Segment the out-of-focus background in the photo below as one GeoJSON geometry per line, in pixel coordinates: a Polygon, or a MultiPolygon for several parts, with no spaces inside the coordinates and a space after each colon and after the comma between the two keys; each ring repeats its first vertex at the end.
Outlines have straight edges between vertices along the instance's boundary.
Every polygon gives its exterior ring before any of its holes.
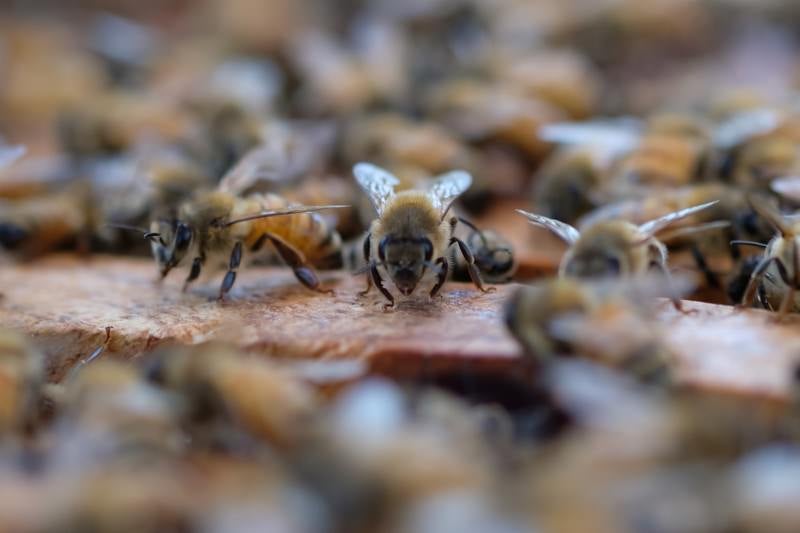
{"type": "MultiPolygon", "coordinates": [[[[800,206],[799,157],[800,3],[790,0],[173,0],[0,1],[0,277],[0,311],[62,333],[30,336],[0,328],[0,531],[385,532],[727,533],[800,531],[800,427],[797,404],[796,339],[790,326],[714,307],[730,319],[713,332],[715,357],[706,359],[703,317],[653,310],[652,294],[666,292],[656,283],[595,285],[551,280],[565,244],[513,212],[518,207],[577,225],[618,216],[641,222],[712,199],[720,203],[684,223],[722,222],[720,233],[672,240],[670,266],[691,270],[701,288],[691,297],[738,304],[761,249],[730,247],[731,238],[767,242],[774,230],[747,201],[755,193],[788,213],[800,206]],[[202,279],[184,295],[175,275],[156,289],[157,267],[142,233],[163,226],[173,234],[199,192],[214,190],[243,161],[253,163],[245,192],[276,193],[293,203],[351,205],[320,216],[341,252],[330,276],[338,296],[297,294],[291,278],[241,278],[230,303],[207,302],[219,282],[202,279]],[[371,161],[395,173],[405,189],[458,167],[472,173],[473,183],[454,208],[477,228],[460,227],[485,279],[499,286],[495,295],[446,288],[446,303],[420,298],[391,314],[380,311],[381,300],[357,300],[348,268],[359,270],[361,241],[375,214],[350,172],[358,161],[371,161]],[[203,343],[227,326],[221,315],[246,316],[267,354],[240,349],[237,323],[223,340],[203,343]],[[296,316],[310,321],[329,305],[337,310],[288,340],[272,328],[296,316]],[[158,336],[185,318],[193,346],[171,346],[158,336]],[[369,367],[369,349],[388,337],[390,349],[379,372],[369,367]],[[57,291],[90,296],[64,313],[57,291]],[[323,328],[350,321],[355,341],[323,328]],[[504,286],[513,277],[522,283],[550,275],[532,287],[504,286]],[[277,357],[289,343],[300,364],[277,357]],[[140,338],[132,323],[154,327],[140,338]]],[[[773,310],[780,297],[759,286],[755,305],[773,310]]],[[[786,288],[773,272],[768,289],[786,288]]],[[[468,282],[462,263],[453,276],[468,282]]]]}

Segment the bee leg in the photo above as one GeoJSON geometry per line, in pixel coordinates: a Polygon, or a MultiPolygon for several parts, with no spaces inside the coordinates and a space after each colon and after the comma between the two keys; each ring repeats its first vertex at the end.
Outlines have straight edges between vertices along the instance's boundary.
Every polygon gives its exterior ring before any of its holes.
{"type": "Polygon", "coordinates": [[[784,319],[789,312],[789,310],[792,305],[794,301],[795,289],[793,286],[789,286],[788,290],[784,294],[776,317],[776,321],[780,321],[784,319]]]}
{"type": "Polygon", "coordinates": [[[383,310],[386,311],[394,307],[395,303],[394,298],[390,292],[384,287],[382,279],[378,270],[378,266],[376,263],[372,263],[370,267],[370,274],[372,281],[379,290],[389,302],[383,306],[383,310]]]}
{"type": "Polygon", "coordinates": [[[749,306],[752,302],[756,290],[760,284],[760,279],[773,261],[777,260],[775,256],[762,258],[751,274],[749,281],[741,301],[735,306],[740,309],[749,306]]]}
{"type": "Polygon", "coordinates": [[[467,264],[467,268],[470,278],[480,291],[485,292],[492,292],[496,290],[494,287],[485,288],[481,279],[480,274],[475,264],[474,256],[468,246],[463,241],[456,237],[451,237],[449,245],[457,244],[460,252],[467,264]]]}
{"type": "Polygon", "coordinates": [[[431,289],[430,293],[430,297],[433,298],[436,296],[444,284],[446,280],[448,274],[449,268],[449,264],[444,257],[440,257],[436,260],[435,264],[439,266],[439,270],[437,274],[437,281],[433,288],[431,289]]]}
{"type": "Polygon", "coordinates": [[[225,296],[230,290],[234,284],[236,277],[238,268],[241,262],[242,252],[242,242],[238,241],[234,246],[230,256],[229,269],[226,273],[220,288],[218,300],[223,300],[225,296]]]}
{"type": "Polygon", "coordinates": [[[190,272],[185,281],[182,288],[182,292],[186,292],[190,284],[198,278],[201,272],[204,261],[204,259],[202,256],[194,257],[191,268],[190,272]]]}
{"type": "Polygon", "coordinates": [[[711,270],[702,253],[697,245],[693,244],[690,248],[690,251],[695,262],[698,268],[703,274],[706,280],[706,283],[711,287],[717,289],[721,288],[721,284],[719,278],[716,273],[711,270]]]}
{"type": "Polygon", "coordinates": [[[320,282],[314,270],[306,260],[302,253],[293,246],[277,236],[272,235],[268,235],[268,238],[272,243],[285,263],[292,269],[295,276],[304,286],[314,291],[323,293],[334,294],[333,290],[319,288],[320,282]]]}
{"type": "MultiPolygon", "coordinates": [[[[363,245],[363,256],[366,263],[368,266],[371,262],[371,233],[368,233],[365,238],[363,245]]],[[[372,287],[372,277],[368,271],[366,278],[366,286],[365,290],[358,292],[359,296],[364,296],[368,294],[372,287]]]]}
{"type": "Polygon", "coordinates": [[[674,285],[671,274],[665,264],[656,260],[650,265],[660,271],[666,280],[667,286],[670,290],[670,299],[675,309],[680,312],[688,314],[692,312],[686,312],[683,308],[681,299],[676,295],[672,289],[674,285]]]}

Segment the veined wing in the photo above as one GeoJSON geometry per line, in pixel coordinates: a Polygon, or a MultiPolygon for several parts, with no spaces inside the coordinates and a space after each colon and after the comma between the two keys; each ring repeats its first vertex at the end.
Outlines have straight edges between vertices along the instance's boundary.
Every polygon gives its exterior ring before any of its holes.
{"type": "Polygon", "coordinates": [[[580,238],[580,234],[578,230],[572,226],[568,224],[555,219],[532,213],[518,209],[516,211],[527,218],[531,224],[547,229],[560,238],[568,244],[574,244],[580,238]]]}
{"type": "Polygon", "coordinates": [[[372,204],[379,216],[382,214],[388,201],[395,195],[394,187],[400,183],[396,177],[384,169],[370,163],[360,162],[353,167],[353,171],[356,181],[368,196],[372,204]]]}
{"type": "Polygon", "coordinates": [[[472,182],[472,178],[470,174],[464,171],[458,170],[454,170],[436,177],[431,183],[428,189],[428,196],[444,218],[454,200],[469,188],[472,182]]]}

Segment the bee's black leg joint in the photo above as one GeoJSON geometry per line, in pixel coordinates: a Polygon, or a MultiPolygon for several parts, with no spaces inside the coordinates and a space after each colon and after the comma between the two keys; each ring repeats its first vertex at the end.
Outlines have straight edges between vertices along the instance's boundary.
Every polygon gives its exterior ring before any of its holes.
{"type": "Polygon", "coordinates": [[[190,272],[185,281],[182,290],[185,292],[188,288],[190,284],[198,278],[201,272],[204,260],[202,257],[195,257],[193,260],[190,272]]]}
{"type": "Polygon", "coordinates": [[[272,242],[283,261],[292,269],[295,276],[301,284],[310,289],[318,292],[329,293],[333,293],[333,290],[327,290],[319,288],[320,282],[314,270],[301,252],[289,243],[274,235],[266,234],[268,239],[272,242]]]}
{"type": "Polygon", "coordinates": [[[774,256],[770,257],[766,257],[761,260],[752,272],[743,296],[741,302],[739,303],[739,307],[743,307],[748,306],[752,303],[756,290],[760,285],[760,279],[764,273],[773,261],[777,261],[779,271],[783,268],[781,262],[774,256]]]}
{"type": "Polygon", "coordinates": [[[437,275],[437,281],[433,288],[431,289],[430,294],[431,298],[435,297],[441,289],[445,282],[446,281],[449,269],[449,264],[444,257],[438,257],[435,263],[439,268],[437,275]]]}
{"type": "Polygon", "coordinates": [[[394,306],[394,298],[390,292],[384,287],[382,279],[378,270],[377,264],[373,263],[370,268],[370,275],[375,285],[389,302],[389,303],[384,306],[385,309],[390,308],[394,306]]]}
{"type": "Polygon", "coordinates": [[[480,274],[475,264],[474,256],[468,246],[460,239],[452,236],[449,245],[457,244],[460,252],[466,261],[468,273],[472,281],[477,287],[477,288],[483,292],[489,292],[495,289],[493,288],[485,288],[481,279],[480,274]]]}
{"type": "MultiPolygon", "coordinates": [[[[369,265],[371,261],[371,233],[368,233],[364,239],[362,251],[363,251],[363,257],[367,265],[369,265]]],[[[366,276],[366,287],[364,290],[359,292],[359,296],[364,296],[370,292],[372,285],[372,275],[368,272],[366,276]]]]}
{"type": "Polygon", "coordinates": [[[230,256],[229,269],[226,273],[220,288],[219,297],[220,300],[224,299],[225,295],[230,291],[235,282],[238,268],[241,262],[242,254],[242,242],[238,241],[234,246],[230,256]]]}

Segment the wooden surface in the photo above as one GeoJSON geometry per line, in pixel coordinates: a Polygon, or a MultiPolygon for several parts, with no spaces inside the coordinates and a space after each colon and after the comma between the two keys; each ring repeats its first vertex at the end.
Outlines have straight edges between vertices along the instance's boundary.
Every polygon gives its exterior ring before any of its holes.
{"type": "Polygon", "coordinates": [[[300,286],[288,269],[242,269],[236,284],[225,303],[214,301],[221,273],[184,294],[180,290],[183,272],[176,272],[162,284],[155,283],[156,271],[152,261],[97,256],[88,262],[65,256],[58,256],[24,265],[0,267],[0,287],[4,295],[0,303],[0,323],[26,331],[35,337],[48,353],[52,378],[59,379],[72,363],[102,344],[105,326],[114,327],[109,353],[122,357],[135,357],[165,342],[193,343],[213,339],[231,341],[245,349],[281,358],[302,359],[359,359],[382,369],[394,365],[400,372],[415,372],[406,365],[427,366],[431,370],[450,360],[492,367],[513,365],[519,350],[502,325],[501,308],[511,286],[500,287],[495,293],[481,294],[467,284],[449,283],[442,292],[442,298],[431,303],[426,296],[400,303],[395,311],[383,312],[383,300],[374,289],[367,298],[356,295],[364,287],[364,278],[342,273],[322,273],[325,286],[335,289],[335,295],[316,294],[300,286]]]}
{"type": "MultiPolygon", "coordinates": [[[[136,357],[167,342],[191,343],[214,339],[231,341],[245,349],[289,361],[311,379],[321,382],[351,379],[364,372],[378,372],[400,377],[421,378],[443,372],[494,372],[526,379],[530,368],[519,356],[518,347],[505,330],[501,316],[504,302],[515,285],[499,286],[497,292],[482,295],[466,284],[447,283],[442,298],[431,303],[425,296],[401,303],[394,312],[384,312],[377,292],[363,298],[356,294],[363,286],[363,278],[341,273],[324,273],[325,284],[335,289],[335,296],[315,294],[299,286],[287,269],[243,269],[228,302],[214,301],[220,275],[199,284],[187,294],[180,293],[181,271],[161,285],[155,283],[155,267],[149,260],[95,257],[87,261],[68,256],[56,256],[29,264],[0,266],[0,324],[29,332],[47,353],[51,377],[58,380],[76,362],[102,344],[107,326],[114,327],[107,357],[136,357]]],[[[668,332],[667,341],[677,354],[677,374],[681,383],[706,389],[779,399],[788,397],[791,370],[800,358],[800,317],[793,316],[778,325],[772,314],[757,310],[738,311],[728,306],[686,302],[687,315],[678,313],[667,302],[659,308],[661,327],[668,332]]]]}

